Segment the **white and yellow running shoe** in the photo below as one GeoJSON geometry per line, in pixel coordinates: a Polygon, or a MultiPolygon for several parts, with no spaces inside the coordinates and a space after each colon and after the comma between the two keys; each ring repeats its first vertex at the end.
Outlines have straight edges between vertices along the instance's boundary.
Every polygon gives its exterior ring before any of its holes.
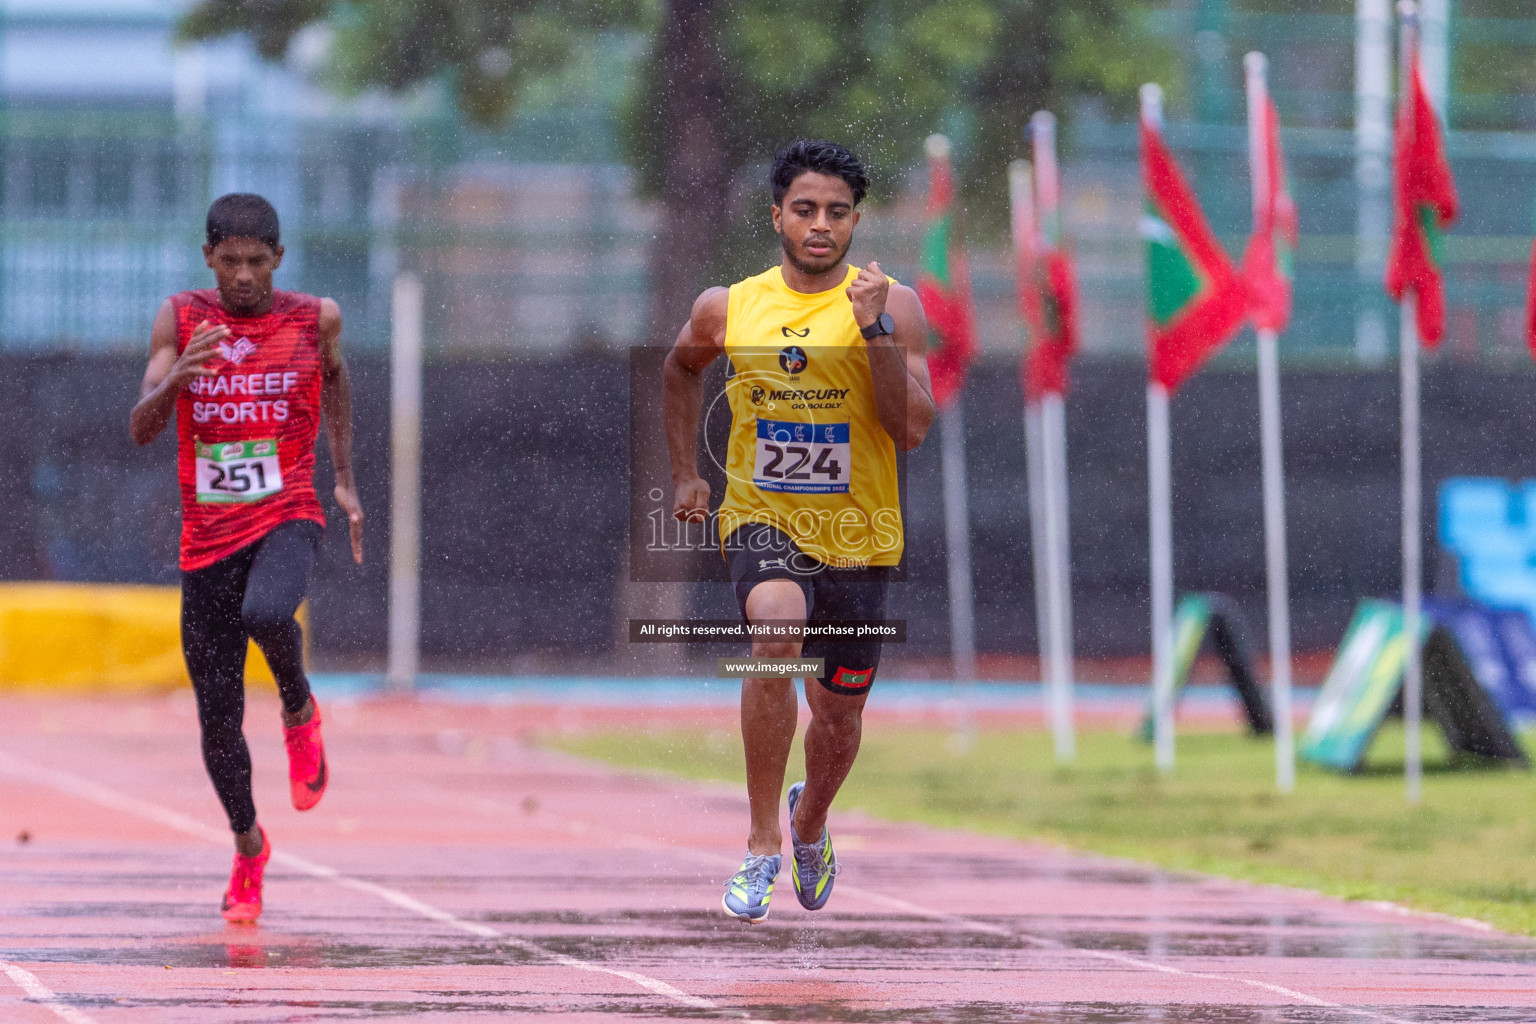
{"type": "Polygon", "coordinates": [[[781,866],[782,855],[753,855],[749,854],[738,871],[727,883],[722,905],[727,916],[755,924],[767,919],[775,880],[781,866]]]}
{"type": "Polygon", "coordinates": [[[793,878],[795,892],[802,906],[808,910],[818,910],[825,905],[831,894],[834,880],[840,869],[831,843],[829,831],[825,827],[818,842],[803,843],[793,828],[794,811],[805,787],[805,782],[797,782],[790,788],[788,795],[794,863],[793,878]]]}

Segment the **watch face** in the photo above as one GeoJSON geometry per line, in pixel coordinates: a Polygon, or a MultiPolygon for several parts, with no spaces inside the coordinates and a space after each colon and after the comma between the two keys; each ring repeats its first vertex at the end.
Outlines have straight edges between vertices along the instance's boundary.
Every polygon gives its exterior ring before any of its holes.
{"type": "Polygon", "coordinates": [[[886,311],[878,315],[876,320],[866,327],[862,328],[860,333],[867,341],[882,335],[894,335],[895,325],[893,317],[886,311]]]}

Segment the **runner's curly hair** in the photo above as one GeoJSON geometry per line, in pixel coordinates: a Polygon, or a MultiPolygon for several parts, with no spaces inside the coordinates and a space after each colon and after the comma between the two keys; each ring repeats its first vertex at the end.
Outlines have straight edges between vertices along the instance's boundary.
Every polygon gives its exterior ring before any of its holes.
{"type": "Polygon", "coordinates": [[[815,172],[842,178],[852,190],[855,207],[861,202],[867,193],[870,182],[861,160],[844,146],[830,141],[797,139],[777,153],[769,173],[774,205],[781,205],[792,183],[804,173],[815,172]]]}

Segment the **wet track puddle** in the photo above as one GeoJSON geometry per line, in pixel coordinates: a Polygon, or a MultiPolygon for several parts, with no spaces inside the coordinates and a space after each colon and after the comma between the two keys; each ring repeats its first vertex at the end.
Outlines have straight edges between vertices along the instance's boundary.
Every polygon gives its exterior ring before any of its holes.
{"type": "MultiPolygon", "coordinates": [[[[215,911],[229,857],[207,793],[187,789],[197,770],[195,743],[170,736],[163,750],[113,749],[109,740],[72,746],[67,734],[28,746],[14,735],[0,742],[0,807],[23,807],[38,838],[0,851],[0,963],[22,973],[0,976],[0,1023],[58,1020],[48,1000],[94,1024],[170,1024],[559,1018],[564,1021],[695,1019],[876,1024],[1110,1023],[1291,1024],[1536,1021],[1536,943],[1286,890],[1249,887],[976,837],[956,852],[956,836],[861,819],[831,906],[813,917],[796,906],[787,875],[781,876],[772,920],[753,929],[718,914],[719,883],[735,863],[744,802],[658,779],[637,779],[526,750],[473,765],[418,742],[373,743],[339,732],[335,758],[350,767],[320,811],[301,817],[282,807],[283,790],[257,792],[279,855],[268,870],[267,911],[260,928],[223,927],[215,911]],[[109,786],[132,758],[134,797],[109,786]],[[338,834],[341,819],[371,823],[366,837],[338,834]]],[[[271,739],[252,743],[259,767],[281,763],[271,739]]],[[[416,726],[408,717],[390,722],[398,737],[416,726]]]]}
{"type": "MultiPolygon", "coordinates": [[[[1353,963],[1460,961],[1489,968],[1536,964],[1536,945],[1519,940],[1412,928],[1396,922],[1331,921],[1315,913],[1146,921],[1142,929],[1062,927],[1062,920],[977,915],[969,920],[1014,934],[964,930],[898,914],[842,913],[811,923],[801,918],[749,929],[702,910],[653,909],[615,914],[575,911],[495,911],[481,915],[517,937],[578,960],[668,976],[685,963],[692,988],[759,1021],[835,1021],[850,1024],[991,1024],[995,1022],[1176,1022],[1223,1024],[1329,1024],[1347,1021],[1531,1021],[1530,1007],[1359,1004],[1347,1007],[1237,1005],[1169,999],[1173,993],[1148,992],[1148,1001],[1047,1000],[1051,987],[1126,990],[1128,980],[1103,963],[1082,961],[1082,951],[1113,951],[1210,972],[1257,960],[1353,963]],[[947,999],[925,1006],[903,987],[947,999]],[[774,997],[786,987],[801,996],[793,1003],[774,997]]],[[[407,1018],[473,1014],[502,1018],[561,1016],[578,1006],[584,1019],[721,1019],[721,1012],[660,1002],[646,994],[561,991],[539,976],[540,958],[501,943],[404,929],[382,941],[361,941],[358,918],[344,928],[272,927],[207,929],[208,906],[159,900],[126,906],[103,901],[29,905],[7,915],[1,958],[46,974],[49,965],[151,972],[147,990],[111,997],[81,990],[70,1004],[87,1011],[135,1012],[145,1020],[323,1020],[407,1018]],[[123,942],[128,920],[154,926],[158,936],[123,942]],[[316,987],[295,980],[311,974],[325,978],[321,992],[298,992],[316,987]],[[33,942],[15,941],[31,924],[33,942]]],[[[26,883],[10,863],[0,862],[5,887],[26,883]]],[[[424,880],[395,876],[407,888],[425,889],[424,880]]]]}

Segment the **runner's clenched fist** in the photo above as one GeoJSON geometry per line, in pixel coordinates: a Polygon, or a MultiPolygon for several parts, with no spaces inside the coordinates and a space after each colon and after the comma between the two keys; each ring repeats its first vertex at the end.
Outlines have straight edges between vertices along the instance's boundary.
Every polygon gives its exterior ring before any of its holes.
{"type": "Polygon", "coordinates": [[[866,267],[861,269],[853,282],[847,287],[846,292],[852,305],[855,321],[861,328],[870,326],[885,310],[891,280],[880,270],[877,262],[873,261],[866,267]]]}

